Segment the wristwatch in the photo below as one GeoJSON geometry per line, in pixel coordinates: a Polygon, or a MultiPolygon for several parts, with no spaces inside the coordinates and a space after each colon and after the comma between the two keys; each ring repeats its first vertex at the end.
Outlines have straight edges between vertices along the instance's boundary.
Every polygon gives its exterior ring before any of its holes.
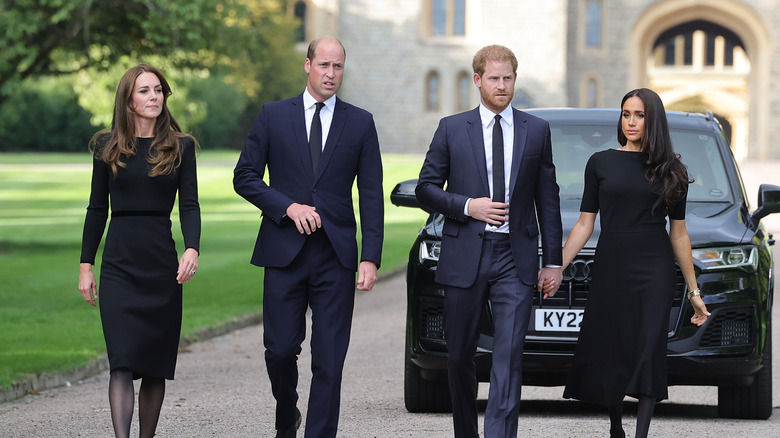
{"type": "Polygon", "coordinates": [[[695,296],[701,296],[700,289],[695,289],[687,292],[687,297],[689,300],[693,298],[695,296]]]}

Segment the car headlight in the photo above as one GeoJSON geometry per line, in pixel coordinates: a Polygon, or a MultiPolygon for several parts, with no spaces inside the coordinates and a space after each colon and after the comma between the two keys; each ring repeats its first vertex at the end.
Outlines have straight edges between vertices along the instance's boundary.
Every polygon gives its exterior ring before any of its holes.
{"type": "Polygon", "coordinates": [[[724,247],[716,248],[694,249],[692,252],[693,258],[704,265],[704,270],[716,270],[737,268],[752,271],[756,270],[758,263],[758,256],[757,249],[752,246],[747,247],[724,247]]]}
{"type": "Polygon", "coordinates": [[[441,241],[429,241],[425,240],[421,242],[419,252],[419,258],[421,263],[426,260],[431,261],[438,261],[440,253],[441,247],[441,241]]]}

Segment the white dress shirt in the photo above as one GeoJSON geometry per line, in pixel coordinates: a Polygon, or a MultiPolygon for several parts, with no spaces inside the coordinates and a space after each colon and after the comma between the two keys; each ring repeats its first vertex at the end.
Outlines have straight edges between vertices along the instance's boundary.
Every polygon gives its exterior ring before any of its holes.
{"type": "MultiPolygon", "coordinates": [[[[504,162],[500,164],[504,165],[505,189],[504,199],[508,202],[511,198],[511,189],[510,185],[511,171],[511,165],[513,156],[514,132],[514,127],[513,111],[511,106],[507,106],[500,114],[502,119],[500,121],[503,134],[504,156],[504,162]]],[[[493,191],[493,153],[492,149],[493,133],[493,126],[495,122],[495,113],[488,109],[481,103],[478,110],[480,114],[483,138],[483,144],[486,160],[487,178],[492,199],[493,191]]],[[[502,225],[497,227],[486,223],[485,231],[508,233],[509,229],[508,222],[504,222],[502,225]]],[[[465,212],[468,216],[469,199],[466,203],[465,208],[465,212]]]]}
{"type": "MultiPolygon", "coordinates": [[[[320,147],[324,149],[324,145],[327,139],[335,108],[336,96],[334,95],[324,102],[325,106],[320,111],[320,116],[322,128],[322,139],[323,143],[320,147]]],[[[310,135],[312,120],[316,110],[316,103],[317,101],[309,92],[307,88],[303,93],[303,104],[305,111],[305,116],[307,135],[307,140],[310,135]]]]}

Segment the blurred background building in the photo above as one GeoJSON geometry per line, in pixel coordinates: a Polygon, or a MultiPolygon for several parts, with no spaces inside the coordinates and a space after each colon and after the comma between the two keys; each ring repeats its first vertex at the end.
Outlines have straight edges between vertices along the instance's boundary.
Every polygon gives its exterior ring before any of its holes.
{"type": "Polygon", "coordinates": [[[632,88],[649,87],[659,92],[668,110],[712,112],[720,119],[737,159],[780,159],[780,150],[771,137],[772,110],[780,104],[780,59],[774,56],[780,49],[780,35],[776,30],[780,20],[780,0],[324,0],[290,0],[287,12],[301,18],[299,37],[302,52],[309,40],[320,35],[335,35],[347,46],[347,65],[341,97],[374,113],[384,152],[424,153],[441,117],[473,108],[479,103],[479,95],[472,78],[471,60],[475,52],[486,44],[502,44],[512,49],[520,61],[513,105],[518,108],[541,107],[598,107],[617,108],[623,95],[632,88]]]}

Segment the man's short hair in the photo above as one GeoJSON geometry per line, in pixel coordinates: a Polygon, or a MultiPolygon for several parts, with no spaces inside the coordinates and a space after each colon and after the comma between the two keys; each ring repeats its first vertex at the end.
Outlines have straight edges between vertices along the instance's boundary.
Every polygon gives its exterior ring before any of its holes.
{"type": "Polygon", "coordinates": [[[487,61],[495,61],[499,62],[510,61],[512,66],[513,73],[516,75],[517,71],[518,63],[517,59],[512,51],[507,47],[500,45],[489,45],[479,50],[474,56],[472,64],[473,71],[481,76],[485,72],[487,61]]]}
{"type": "Polygon", "coordinates": [[[312,61],[315,55],[316,50],[320,42],[326,39],[334,40],[334,41],[338,42],[341,47],[344,54],[344,58],[346,58],[346,52],[344,47],[342,43],[337,38],[324,36],[326,37],[320,37],[312,40],[309,45],[307,51],[307,59],[312,61]]]}

